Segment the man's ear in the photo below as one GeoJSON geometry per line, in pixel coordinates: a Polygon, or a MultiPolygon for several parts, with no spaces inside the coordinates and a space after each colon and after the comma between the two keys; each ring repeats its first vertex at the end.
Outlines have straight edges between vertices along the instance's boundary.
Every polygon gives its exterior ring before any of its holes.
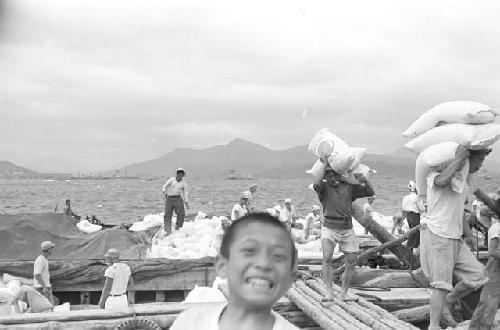
{"type": "Polygon", "coordinates": [[[227,267],[228,259],[223,256],[219,254],[216,259],[215,264],[216,275],[223,278],[227,278],[227,267]]]}

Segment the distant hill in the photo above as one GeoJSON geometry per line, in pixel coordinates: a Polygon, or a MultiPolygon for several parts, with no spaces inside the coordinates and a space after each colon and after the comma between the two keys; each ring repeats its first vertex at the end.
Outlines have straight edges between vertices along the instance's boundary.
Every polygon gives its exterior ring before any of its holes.
{"type": "MultiPolygon", "coordinates": [[[[258,178],[288,178],[307,177],[305,171],[311,167],[316,160],[315,156],[307,150],[307,146],[298,146],[283,150],[272,150],[261,145],[241,139],[236,139],[225,145],[221,145],[201,150],[184,148],[175,150],[159,158],[124,167],[120,171],[126,171],[129,175],[154,176],[173,175],[177,167],[185,167],[188,176],[199,178],[225,178],[232,170],[241,175],[252,175],[258,178]]],[[[414,159],[402,157],[397,154],[383,155],[367,154],[362,162],[377,170],[380,174],[409,176],[414,172],[414,159]]]]}
{"type": "Polygon", "coordinates": [[[7,178],[33,177],[36,177],[40,175],[36,172],[14,164],[8,161],[0,161],[0,177],[7,178]]]}

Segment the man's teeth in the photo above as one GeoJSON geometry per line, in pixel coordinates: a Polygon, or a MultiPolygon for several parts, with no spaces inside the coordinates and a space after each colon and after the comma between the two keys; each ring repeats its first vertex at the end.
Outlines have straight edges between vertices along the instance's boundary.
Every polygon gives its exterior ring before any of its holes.
{"type": "Polygon", "coordinates": [[[253,287],[259,289],[268,289],[272,287],[272,283],[269,280],[257,278],[250,278],[248,281],[249,284],[253,287]]]}

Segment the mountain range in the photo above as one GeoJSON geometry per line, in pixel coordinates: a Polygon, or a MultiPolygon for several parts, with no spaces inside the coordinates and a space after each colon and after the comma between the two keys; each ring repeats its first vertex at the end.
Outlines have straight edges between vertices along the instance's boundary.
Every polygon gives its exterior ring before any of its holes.
{"type": "MultiPolygon", "coordinates": [[[[251,175],[260,178],[289,178],[308,177],[305,171],[311,167],[316,160],[315,156],[307,150],[307,146],[298,146],[282,150],[272,150],[264,146],[241,139],[235,139],[225,145],[220,145],[201,150],[182,148],[176,149],[169,153],[155,159],[127,166],[119,171],[138,176],[152,175],[156,176],[173,175],[178,167],[184,167],[189,177],[215,178],[224,178],[233,171],[241,176],[251,175]]],[[[402,175],[407,176],[412,175],[416,156],[405,150],[399,150],[392,154],[386,155],[366,154],[362,162],[382,174],[392,174],[396,176],[402,175]]]]}
{"type": "MultiPolygon", "coordinates": [[[[183,167],[190,178],[220,179],[225,178],[231,173],[244,177],[251,176],[258,178],[272,178],[279,179],[307,177],[306,170],[312,167],[316,159],[314,155],[308,151],[306,145],[298,146],[282,150],[273,150],[261,145],[242,139],[235,139],[225,145],[220,145],[204,149],[178,148],[158,158],[129,165],[120,169],[118,173],[125,173],[130,176],[151,177],[173,176],[178,167],[183,167]]],[[[413,177],[415,162],[417,155],[405,149],[401,148],[390,154],[376,154],[366,153],[361,162],[376,170],[379,174],[397,177],[413,177]]],[[[54,173],[39,173],[19,166],[7,161],[0,161],[0,178],[53,178],[70,177],[70,174],[54,173]]],[[[492,159],[487,159],[484,172],[493,172],[500,167],[500,163],[492,159]]],[[[112,172],[106,171],[98,174],[111,176],[112,172]]]]}

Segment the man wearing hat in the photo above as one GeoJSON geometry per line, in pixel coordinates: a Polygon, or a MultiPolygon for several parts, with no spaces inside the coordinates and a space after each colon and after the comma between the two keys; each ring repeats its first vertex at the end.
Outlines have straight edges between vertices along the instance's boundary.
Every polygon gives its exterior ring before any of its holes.
{"type": "Polygon", "coordinates": [[[134,283],[130,268],[127,264],[120,262],[120,253],[117,249],[111,248],[104,256],[110,265],[105,272],[105,282],[99,303],[100,309],[105,309],[124,308],[128,307],[127,291],[131,290],[134,283]]]}
{"type": "Polygon", "coordinates": [[[286,198],[285,201],[285,205],[280,211],[279,219],[283,222],[287,223],[288,227],[291,228],[293,224],[294,225],[297,218],[295,210],[295,208],[292,204],[292,200],[290,198],[286,198]]]}
{"type": "Polygon", "coordinates": [[[255,212],[255,208],[252,203],[254,196],[257,190],[257,186],[258,185],[254,184],[252,185],[251,185],[248,191],[249,195],[248,201],[247,204],[247,210],[254,212],[255,212]]]}
{"type": "MultiPolygon", "coordinates": [[[[410,181],[408,185],[409,194],[404,197],[402,201],[402,214],[403,218],[407,220],[410,229],[420,224],[420,213],[418,205],[418,198],[416,189],[416,185],[414,181],[410,181]]],[[[407,247],[411,249],[419,247],[420,243],[420,230],[411,234],[406,244],[407,247]]]]}
{"type": "Polygon", "coordinates": [[[34,266],[34,288],[50,301],[53,306],[54,302],[50,280],[49,267],[48,259],[52,252],[55,245],[52,241],[45,241],[41,243],[41,254],[35,259],[34,266]]]}
{"type": "Polygon", "coordinates": [[[320,218],[321,209],[322,208],[317,205],[313,205],[312,208],[312,212],[307,215],[305,219],[304,236],[306,240],[308,239],[310,234],[314,233],[318,224],[321,225],[320,218]]]}
{"type": "Polygon", "coordinates": [[[165,199],[164,220],[164,229],[168,236],[171,232],[171,222],[174,209],[177,216],[175,229],[178,230],[183,226],[185,214],[185,210],[184,206],[189,209],[188,197],[187,182],[184,180],[185,172],[184,168],[178,168],[175,177],[169,178],[163,186],[162,191],[165,199]]]}
{"type": "Polygon", "coordinates": [[[245,215],[248,211],[247,206],[249,197],[250,197],[250,191],[246,191],[242,193],[240,197],[240,201],[236,204],[233,207],[231,214],[231,221],[234,221],[240,218],[245,215]]]}
{"type": "Polygon", "coordinates": [[[322,267],[323,279],[327,293],[324,300],[330,302],[333,298],[333,276],[330,261],[337,243],[340,250],[344,253],[345,259],[345,269],[342,279],[342,287],[340,299],[345,300],[357,300],[347,296],[347,291],[355,271],[355,267],[357,258],[356,254],[359,250],[359,246],[353,229],[352,218],[352,202],[359,198],[372,196],[375,194],[371,183],[361,174],[355,176],[356,181],[350,180],[346,183],[346,178],[333,170],[328,164],[328,159],[325,157],[321,159],[321,175],[314,178],[313,186],[323,207],[323,214],[324,218],[321,233],[321,241],[323,253],[322,267]]]}

